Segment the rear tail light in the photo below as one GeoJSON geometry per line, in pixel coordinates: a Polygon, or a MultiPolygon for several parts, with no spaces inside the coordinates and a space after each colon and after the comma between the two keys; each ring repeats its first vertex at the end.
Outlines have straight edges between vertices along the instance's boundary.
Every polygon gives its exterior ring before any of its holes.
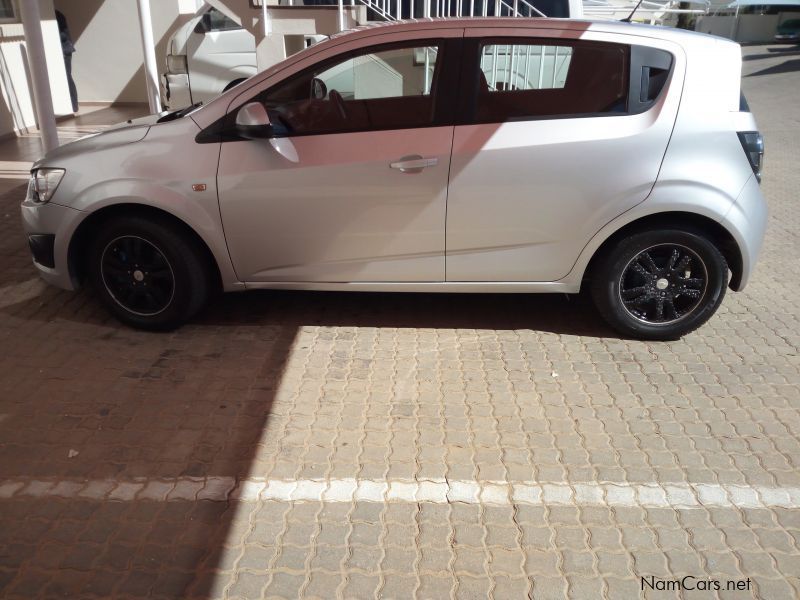
{"type": "Polygon", "coordinates": [[[760,183],[761,177],[764,149],[763,135],[756,131],[738,132],[738,136],[747,157],[751,165],[754,174],[760,183]]]}

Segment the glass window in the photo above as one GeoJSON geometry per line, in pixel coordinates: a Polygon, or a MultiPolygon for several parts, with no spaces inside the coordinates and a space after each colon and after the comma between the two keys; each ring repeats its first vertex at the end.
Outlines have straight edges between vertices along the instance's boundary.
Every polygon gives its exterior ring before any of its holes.
{"type": "Polygon", "coordinates": [[[0,20],[15,20],[16,17],[13,2],[13,0],[0,0],[0,20]]]}
{"type": "Polygon", "coordinates": [[[206,32],[223,31],[237,29],[241,29],[241,26],[227,16],[222,12],[214,8],[210,8],[202,17],[201,25],[206,32]]]}
{"type": "Polygon", "coordinates": [[[564,88],[573,50],[571,46],[519,45],[485,45],[481,55],[481,69],[491,91],[531,90],[536,89],[560,89],[564,88]]]}
{"type": "Polygon", "coordinates": [[[566,116],[625,112],[628,86],[629,48],[623,45],[595,43],[567,44],[544,44],[508,42],[481,45],[476,119],[480,122],[492,122],[566,116]]]}
{"type": "Polygon", "coordinates": [[[436,67],[440,54],[437,46],[420,46],[380,50],[351,56],[343,60],[306,71],[279,84],[256,98],[267,108],[275,132],[280,135],[297,135],[421,127],[433,123],[436,67]]]}

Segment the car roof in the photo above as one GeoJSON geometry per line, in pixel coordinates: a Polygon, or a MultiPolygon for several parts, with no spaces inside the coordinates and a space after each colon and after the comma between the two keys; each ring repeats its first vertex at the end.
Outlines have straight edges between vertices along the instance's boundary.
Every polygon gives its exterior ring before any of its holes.
{"type": "Polygon", "coordinates": [[[340,40],[344,37],[351,39],[373,36],[377,33],[398,33],[406,31],[423,31],[428,29],[491,28],[503,29],[512,28],[527,28],[580,31],[589,30],[640,36],[658,39],[667,39],[691,44],[703,40],[725,41],[735,43],[727,39],[702,33],[680,29],[636,23],[630,23],[613,20],[533,17],[467,17],[463,18],[445,17],[411,19],[389,22],[372,23],[331,35],[330,40],[340,40]]]}

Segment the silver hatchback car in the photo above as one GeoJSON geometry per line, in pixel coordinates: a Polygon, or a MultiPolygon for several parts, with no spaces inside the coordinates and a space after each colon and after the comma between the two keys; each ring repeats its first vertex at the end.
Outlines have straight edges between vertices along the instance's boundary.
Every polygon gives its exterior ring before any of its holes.
{"type": "Polygon", "coordinates": [[[740,46],[727,40],[682,31],[612,22],[497,18],[418,21],[366,28],[332,37],[255,76],[205,105],[145,118],[60,147],[35,164],[22,212],[35,266],[47,281],[69,290],[88,280],[114,314],[130,325],[151,329],[173,328],[199,312],[215,288],[230,291],[258,288],[418,292],[577,292],[588,285],[603,317],[623,335],[654,339],[674,339],[702,325],[718,309],[727,288],[743,290],[753,268],[764,236],[767,209],[758,185],[764,144],[740,91],[740,46]]]}

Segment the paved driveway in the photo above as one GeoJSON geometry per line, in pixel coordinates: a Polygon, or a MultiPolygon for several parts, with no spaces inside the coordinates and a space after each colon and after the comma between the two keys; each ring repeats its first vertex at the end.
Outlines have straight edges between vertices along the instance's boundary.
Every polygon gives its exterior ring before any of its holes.
{"type": "Polygon", "coordinates": [[[146,334],[121,327],[86,293],[71,294],[45,287],[35,276],[18,220],[20,188],[0,197],[0,597],[232,597],[539,598],[676,598],[676,578],[695,590],[684,597],[793,598],[800,594],[800,329],[799,140],[800,51],[795,47],[747,47],[745,89],[768,141],[765,182],[772,213],[763,257],[748,291],[729,295],[717,317],[699,331],[674,344],[621,340],[605,327],[585,299],[560,296],[446,296],[284,293],[256,293],[222,298],[196,322],[172,334],[146,334]]]}

